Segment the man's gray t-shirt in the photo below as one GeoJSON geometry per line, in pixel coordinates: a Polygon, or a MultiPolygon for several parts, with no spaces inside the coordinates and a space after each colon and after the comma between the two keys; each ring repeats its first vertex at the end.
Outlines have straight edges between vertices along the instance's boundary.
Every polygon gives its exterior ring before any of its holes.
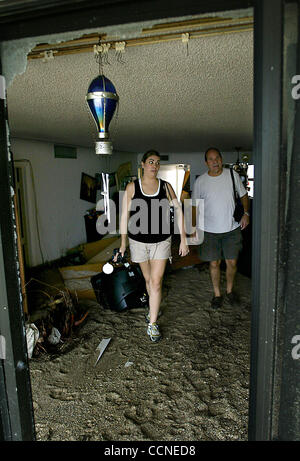
{"type": "MultiPolygon", "coordinates": [[[[203,199],[204,216],[200,217],[198,223],[204,223],[199,227],[206,232],[219,233],[228,232],[237,228],[240,224],[235,221],[233,216],[235,205],[231,175],[229,169],[223,169],[222,173],[218,176],[210,176],[207,172],[196,179],[192,193],[193,205],[196,205],[196,199],[203,199]]],[[[238,173],[233,170],[236,191],[240,197],[245,195],[246,191],[238,173]]],[[[198,213],[200,208],[202,207],[198,207],[198,213]]]]}

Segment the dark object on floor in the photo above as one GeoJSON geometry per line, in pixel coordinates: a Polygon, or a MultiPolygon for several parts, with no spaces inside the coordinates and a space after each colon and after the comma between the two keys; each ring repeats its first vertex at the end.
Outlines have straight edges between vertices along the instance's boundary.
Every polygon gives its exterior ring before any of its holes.
{"type": "Polygon", "coordinates": [[[148,298],[146,294],[146,290],[145,281],[139,266],[131,265],[127,264],[120,267],[115,267],[113,272],[110,274],[106,274],[103,272],[91,277],[91,281],[98,303],[102,305],[105,309],[111,309],[119,312],[126,309],[144,307],[148,306],[148,298]]]}
{"type": "Polygon", "coordinates": [[[221,308],[222,306],[222,297],[220,296],[217,296],[213,297],[213,298],[211,302],[211,307],[215,309],[221,308]]]}

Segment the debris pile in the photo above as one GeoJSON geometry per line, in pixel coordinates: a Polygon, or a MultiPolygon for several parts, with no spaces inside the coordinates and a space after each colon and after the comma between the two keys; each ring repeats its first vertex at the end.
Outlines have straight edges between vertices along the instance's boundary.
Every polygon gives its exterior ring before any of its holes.
{"type": "Polygon", "coordinates": [[[66,344],[72,337],[76,333],[76,329],[82,324],[88,315],[88,311],[83,306],[74,295],[72,296],[68,289],[55,287],[35,278],[31,278],[27,285],[27,296],[35,301],[31,308],[26,326],[26,334],[28,354],[29,358],[38,356],[41,352],[62,352],[66,344]]]}

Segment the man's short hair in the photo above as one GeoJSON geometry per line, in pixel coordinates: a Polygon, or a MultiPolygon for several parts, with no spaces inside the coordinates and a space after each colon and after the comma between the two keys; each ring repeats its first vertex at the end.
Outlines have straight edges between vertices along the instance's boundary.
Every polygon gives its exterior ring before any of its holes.
{"type": "Polygon", "coordinates": [[[207,153],[211,150],[213,150],[216,151],[220,156],[222,160],[222,155],[219,149],[214,147],[209,147],[205,152],[205,160],[207,163],[207,153]]]}

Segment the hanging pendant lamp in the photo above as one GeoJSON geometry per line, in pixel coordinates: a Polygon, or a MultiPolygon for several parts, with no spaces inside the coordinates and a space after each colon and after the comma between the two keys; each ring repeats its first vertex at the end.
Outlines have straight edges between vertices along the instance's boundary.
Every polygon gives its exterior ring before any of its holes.
{"type": "Polygon", "coordinates": [[[102,74],[93,80],[89,85],[86,100],[97,127],[99,140],[95,144],[95,150],[96,154],[108,155],[112,154],[113,147],[109,137],[109,125],[112,119],[118,103],[119,98],[115,88],[111,81],[102,74]]]}

